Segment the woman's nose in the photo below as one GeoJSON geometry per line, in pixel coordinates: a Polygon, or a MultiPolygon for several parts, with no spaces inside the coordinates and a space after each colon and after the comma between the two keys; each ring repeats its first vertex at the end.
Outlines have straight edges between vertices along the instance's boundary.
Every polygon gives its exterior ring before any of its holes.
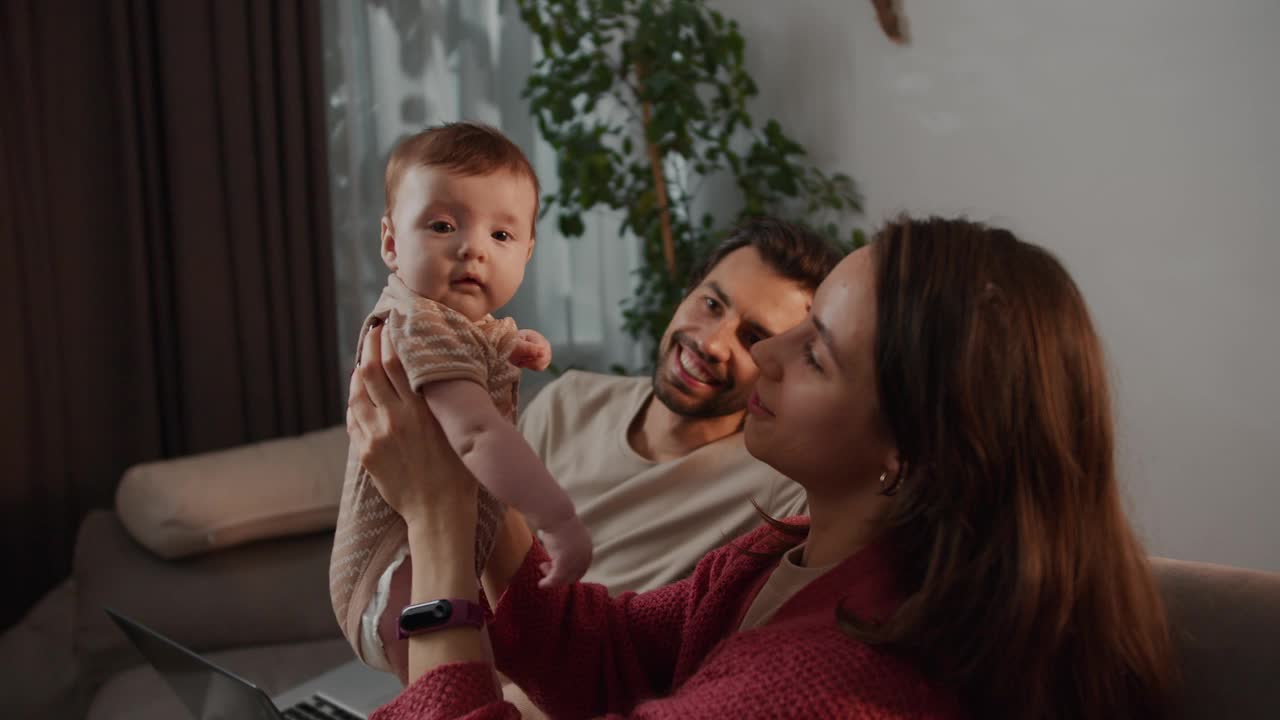
{"type": "Polygon", "coordinates": [[[750,349],[750,355],[759,369],[761,375],[775,381],[781,378],[781,366],[776,357],[776,351],[780,336],[776,336],[754,343],[750,349]]]}

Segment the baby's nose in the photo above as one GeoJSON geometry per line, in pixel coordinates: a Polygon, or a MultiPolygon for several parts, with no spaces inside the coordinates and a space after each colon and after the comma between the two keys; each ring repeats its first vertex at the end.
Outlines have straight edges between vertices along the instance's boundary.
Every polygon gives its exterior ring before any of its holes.
{"type": "Polygon", "coordinates": [[[483,239],[474,237],[471,233],[459,233],[458,256],[461,259],[470,259],[481,260],[485,259],[484,244],[483,239]]]}

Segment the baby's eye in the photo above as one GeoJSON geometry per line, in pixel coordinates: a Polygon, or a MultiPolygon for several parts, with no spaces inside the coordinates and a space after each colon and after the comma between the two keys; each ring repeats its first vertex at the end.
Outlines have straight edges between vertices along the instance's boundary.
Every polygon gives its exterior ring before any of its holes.
{"type": "Polygon", "coordinates": [[[505,231],[497,231],[492,234],[493,238],[504,242],[512,240],[513,236],[509,232],[505,231]]]}
{"type": "Polygon", "coordinates": [[[446,221],[435,221],[429,224],[428,228],[434,232],[443,234],[453,232],[455,228],[451,224],[446,221]]]}

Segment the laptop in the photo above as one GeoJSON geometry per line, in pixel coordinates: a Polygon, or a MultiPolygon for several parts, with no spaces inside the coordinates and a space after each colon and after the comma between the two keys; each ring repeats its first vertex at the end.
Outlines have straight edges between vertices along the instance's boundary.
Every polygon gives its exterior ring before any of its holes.
{"type": "Polygon", "coordinates": [[[354,660],[318,676],[274,698],[269,697],[261,688],[138,622],[110,609],[106,611],[197,720],[365,720],[373,710],[394,698],[403,689],[395,675],[374,670],[354,660]]]}

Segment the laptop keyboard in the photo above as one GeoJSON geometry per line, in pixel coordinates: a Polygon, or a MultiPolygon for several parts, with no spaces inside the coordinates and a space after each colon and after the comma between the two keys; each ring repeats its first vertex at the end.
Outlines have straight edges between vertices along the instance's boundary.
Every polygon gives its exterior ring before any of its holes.
{"type": "Polygon", "coordinates": [[[282,716],[287,720],[366,720],[363,716],[353,713],[330,702],[318,695],[296,704],[283,711],[282,716]]]}

